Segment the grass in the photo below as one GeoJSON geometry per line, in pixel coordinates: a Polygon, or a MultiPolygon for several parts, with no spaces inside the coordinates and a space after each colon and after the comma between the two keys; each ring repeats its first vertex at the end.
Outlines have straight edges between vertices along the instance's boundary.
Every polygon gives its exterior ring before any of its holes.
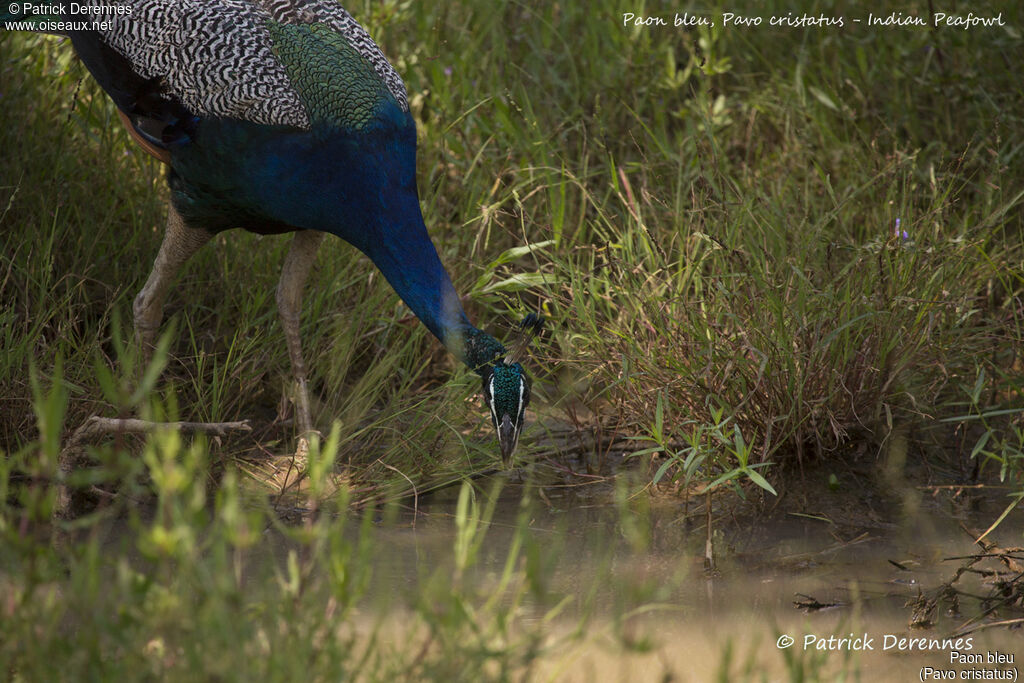
{"type": "MultiPolygon", "coordinates": [[[[1010,514],[1024,491],[1020,397],[1024,389],[1024,164],[1022,158],[1021,11],[997,2],[974,2],[975,15],[1003,14],[1007,27],[944,30],[847,26],[842,29],[623,27],[622,14],[744,11],[717,1],[705,6],[492,2],[364,2],[349,6],[403,75],[419,130],[419,178],[424,216],[472,319],[503,339],[526,312],[541,310],[552,323],[529,365],[537,396],[521,455],[537,472],[612,483],[613,499],[631,501],[650,482],[688,494],[714,487],[786,489],[788,470],[907,448],[941,484],[998,478],[1011,486],[1010,514]]],[[[473,661],[484,678],[517,678],[550,653],[509,607],[546,579],[542,551],[510,542],[507,605],[477,594],[441,591],[414,607],[433,644],[420,659],[349,632],[324,640],[323,629],[354,622],[370,533],[345,512],[483,472],[497,465],[497,452],[472,373],[455,365],[362,257],[338,240],[322,250],[306,291],[302,328],[317,425],[330,437],[331,467],[342,487],[305,527],[282,527],[244,473],[262,478],[268,455],[289,453],[295,436],[281,409],[290,370],[272,296],[287,240],[233,232],[219,237],[189,262],[167,302],[167,367],[150,392],[137,393],[130,307],[161,241],[165,193],[161,169],[130,142],[108,101],[62,42],[0,32],[0,362],[0,451],[6,453],[2,520],[12,599],[10,643],[36,643],[21,655],[0,645],[10,670],[30,678],[62,677],[49,653],[61,648],[87,671],[116,650],[129,669],[175,679],[193,667],[282,679],[303,660],[321,677],[446,676],[453,659],[473,661]],[[216,442],[124,437],[94,445],[70,482],[78,489],[119,493],[77,524],[68,550],[51,548],[46,534],[61,444],[87,416],[135,414],[187,420],[253,420],[253,433],[216,442]],[[288,539],[296,560],[276,565],[267,591],[248,597],[246,553],[258,546],[253,530],[270,526],[288,539]],[[132,520],[112,563],[102,560],[117,516],[132,520]],[[157,496],[152,520],[127,504],[157,496]],[[103,600],[122,607],[108,613],[92,609],[103,600]],[[313,641],[331,644],[315,657],[307,649],[313,641]],[[243,604],[252,619],[226,619],[243,604]]],[[[854,15],[832,2],[768,2],[748,13],[854,15]]],[[[928,2],[908,2],[871,9],[928,17],[928,2]]],[[[470,563],[470,529],[455,556],[470,563]]],[[[642,522],[620,532],[643,539],[642,522]]]]}
{"type": "MultiPolygon", "coordinates": [[[[664,397],[665,445],[683,445],[721,413],[757,462],[781,464],[833,457],[852,444],[883,444],[897,426],[922,435],[939,419],[960,415],[964,389],[985,376],[989,410],[1006,407],[1020,385],[1022,164],[1015,136],[1021,92],[1004,58],[1022,47],[1016,31],[807,31],[622,27],[626,4],[610,2],[595,10],[551,4],[539,9],[512,2],[436,10],[392,2],[354,7],[405,76],[420,131],[420,180],[427,222],[474,318],[504,337],[525,311],[543,310],[553,328],[535,363],[540,423],[560,418],[606,439],[649,434],[658,396],[664,397]]],[[[35,438],[25,375],[31,360],[46,369],[60,353],[76,393],[68,424],[90,414],[124,410],[101,397],[92,376],[98,358],[111,367],[110,329],[144,279],[160,236],[164,195],[160,170],[112,124],[112,107],[67,51],[46,38],[6,35],[4,107],[20,113],[19,126],[5,130],[3,219],[10,246],[4,282],[9,352],[0,378],[8,406],[0,431],[13,446],[35,438]]],[[[366,480],[456,476],[494,463],[471,374],[454,366],[363,259],[340,242],[323,250],[306,297],[303,327],[319,425],[344,424],[343,458],[366,480]]],[[[185,417],[198,420],[255,418],[259,446],[285,449],[292,434],[275,420],[289,368],[271,298],[285,240],[229,233],[189,264],[168,308],[181,329],[166,376],[185,417]]],[[[707,482],[730,470],[724,464],[700,470],[707,482]]],[[[238,456],[259,449],[251,443],[233,445],[238,456]]]]}

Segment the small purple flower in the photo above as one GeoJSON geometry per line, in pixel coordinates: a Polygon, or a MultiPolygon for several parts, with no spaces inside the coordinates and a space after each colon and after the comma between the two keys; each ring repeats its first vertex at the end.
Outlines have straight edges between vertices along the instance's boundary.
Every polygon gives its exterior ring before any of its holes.
{"type": "Polygon", "coordinates": [[[450,66],[446,66],[444,69],[444,73],[446,77],[450,77],[451,76],[453,72],[453,68],[450,66]]]}
{"type": "Polygon", "coordinates": [[[909,235],[907,231],[900,229],[901,222],[901,218],[896,218],[895,223],[894,235],[900,238],[905,241],[909,239],[909,235]]]}

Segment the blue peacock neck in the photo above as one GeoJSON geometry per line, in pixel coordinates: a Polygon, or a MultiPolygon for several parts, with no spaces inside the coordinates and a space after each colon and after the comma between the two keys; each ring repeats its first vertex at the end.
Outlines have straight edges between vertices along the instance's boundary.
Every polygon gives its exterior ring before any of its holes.
{"type": "Polygon", "coordinates": [[[360,170],[356,188],[346,188],[346,206],[340,214],[345,219],[331,231],[360,249],[372,261],[411,310],[451,353],[483,377],[489,364],[507,353],[502,344],[470,323],[458,295],[427,231],[421,212],[415,177],[415,129],[408,118],[409,125],[396,130],[384,128],[379,138],[371,131],[360,139],[360,170]]]}
{"type": "Polygon", "coordinates": [[[374,263],[396,292],[428,329],[458,359],[483,377],[487,366],[507,353],[505,347],[493,337],[477,328],[470,323],[455,289],[428,234],[420,212],[418,201],[414,195],[409,199],[389,202],[396,210],[391,222],[378,224],[371,232],[377,235],[398,235],[397,239],[381,238],[356,244],[374,263]]]}

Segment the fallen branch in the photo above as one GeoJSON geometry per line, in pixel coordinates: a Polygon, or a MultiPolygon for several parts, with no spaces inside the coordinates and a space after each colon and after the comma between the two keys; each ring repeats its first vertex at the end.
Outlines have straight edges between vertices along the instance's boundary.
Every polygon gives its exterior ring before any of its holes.
{"type": "Polygon", "coordinates": [[[192,433],[200,432],[222,437],[233,431],[250,432],[251,428],[248,421],[211,423],[197,422],[157,422],[133,418],[110,418],[91,416],[72,435],[65,447],[66,451],[91,438],[112,433],[148,433],[161,429],[169,429],[192,433]]]}
{"type": "Polygon", "coordinates": [[[1024,624],[1024,618],[1016,618],[999,621],[982,623],[975,625],[971,628],[967,629],[963,627],[951,636],[951,638],[957,638],[966,636],[986,629],[1006,626],[1007,627],[1016,626],[1024,624]]]}
{"type": "MultiPolygon", "coordinates": [[[[210,434],[217,438],[226,436],[230,432],[248,432],[252,429],[248,421],[213,423],[187,422],[157,422],[133,418],[109,418],[92,416],[76,429],[61,450],[58,460],[59,474],[57,499],[54,514],[56,518],[68,518],[71,513],[71,491],[65,483],[82,452],[84,442],[107,434],[126,433],[146,434],[162,429],[170,429],[182,432],[210,434]]],[[[107,497],[116,495],[92,487],[91,493],[107,497]]]]}

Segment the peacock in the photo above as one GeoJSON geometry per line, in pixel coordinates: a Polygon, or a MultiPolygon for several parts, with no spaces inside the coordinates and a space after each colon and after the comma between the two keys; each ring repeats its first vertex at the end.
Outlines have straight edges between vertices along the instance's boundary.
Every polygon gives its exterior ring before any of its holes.
{"type": "MultiPolygon", "coordinates": [[[[171,281],[180,267],[215,234],[238,227],[261,234],[294,233],[275,294],[297,390],[294,401],[300,452],[313,428],[299,328],[303,287],[324,234],[336,235],[369,257],[408,307],[447,350],[478,374],[503,461],[510,463],[522,431],[532,386],[519,355],[470,322],[424,224],[416,181],[416,131],[403,81],[362,26],[334,0],[82,0],[9,6],[0,27],[67,35],[85,67],[112,99],[134,140],[166,166],[170,197],[165,234],[150,275],[133,303],[135,332],[143,349],[153,348],[171,281]]],[[[521,325],[523,338],[541,329],[542,318],[530,315],[521,325]]]]}

